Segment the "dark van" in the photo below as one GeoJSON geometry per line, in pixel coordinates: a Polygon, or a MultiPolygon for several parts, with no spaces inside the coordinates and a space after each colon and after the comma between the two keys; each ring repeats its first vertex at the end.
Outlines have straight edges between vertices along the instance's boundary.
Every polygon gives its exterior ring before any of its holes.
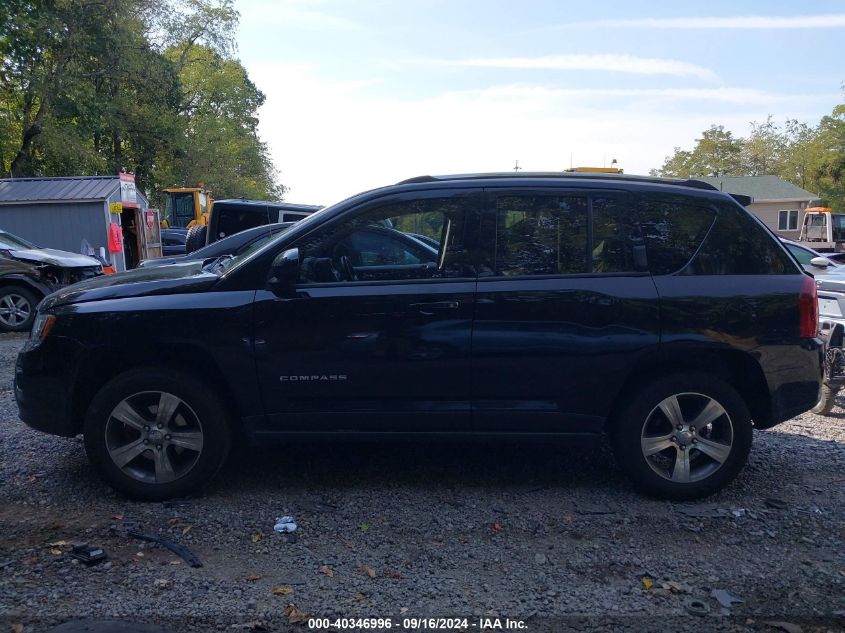
{"type": "Polygon", "coordinates": [[[208,219],[208,225],[197,225],[189,229],[186,241],[186,253],[190,253],[207,245],[245,230],[264,225],[279,223],[296,222],[322,208],[321,206],[280,202],[253,200],[240,198],[216,200],[213,204],[208,219]]]}

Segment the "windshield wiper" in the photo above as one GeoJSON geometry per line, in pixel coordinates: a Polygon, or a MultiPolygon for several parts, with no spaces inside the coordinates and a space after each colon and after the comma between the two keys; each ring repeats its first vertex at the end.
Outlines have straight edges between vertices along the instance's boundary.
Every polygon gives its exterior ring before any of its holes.
{"type": "Polygon", "coordinates": [[[204,260],[202,269],[216,274],[222,271],[225,266],[230,260],[234,259],[234,255],[226,254],[204,260]]]}

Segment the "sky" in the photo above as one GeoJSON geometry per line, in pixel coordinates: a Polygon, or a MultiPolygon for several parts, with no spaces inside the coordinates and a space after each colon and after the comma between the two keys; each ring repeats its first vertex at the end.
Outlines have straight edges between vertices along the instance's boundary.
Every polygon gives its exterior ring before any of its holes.
{"type": "Polygon", "coordinates": [[[513,170],[516,162],[526,171],[557,171],[573,166],[609,166],[614,158],[627,174],[647,174],[678,146],[688,149],[710,124],[721,124],[738,135],[747,135],[751,121],[798,119],[814,124],[843,100],[845,5],[842,1],[713,1],[705,3],[621,2],[421,0],[239,0],[238,55],[253,81],[266,95],[259,126],[291,202],[330,204],[355,193],[421,175],[513,170]]]}

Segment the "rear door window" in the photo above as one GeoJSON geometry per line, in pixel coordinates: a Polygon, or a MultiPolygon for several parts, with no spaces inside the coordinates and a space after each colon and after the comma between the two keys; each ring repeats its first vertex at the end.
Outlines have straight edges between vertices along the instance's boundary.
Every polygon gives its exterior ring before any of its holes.
{"type": "Polygon", "coordinates": [[[600,196],[591,198],[592,224],[592,235],[590,251],[590,273],[614,273],[645,272],[646,264],[642,231],[637,221],[636,207],[633,198],[629,195],[600,196]]]}
{"type": "Polygon", "coordinates": [[[495,275],[507,276],[575,274],[588,272],[587,253],[587,229],[588,221],[586,196],[529,195],[507,195],[496,198],[496,212],[497,234],[495,248],[495,275]]]}
{"type": "Polygon", "coordinates": [[[495,275],[507,277],[515,276],[645,272],[645,255],[641,231],[637,223],[635,205],[631,196],[620,192],[591,196],[587,194],[555,194],[539,192],[527,194],[501,195],[495,198],[496,219],[495,260],[495,275]]]}

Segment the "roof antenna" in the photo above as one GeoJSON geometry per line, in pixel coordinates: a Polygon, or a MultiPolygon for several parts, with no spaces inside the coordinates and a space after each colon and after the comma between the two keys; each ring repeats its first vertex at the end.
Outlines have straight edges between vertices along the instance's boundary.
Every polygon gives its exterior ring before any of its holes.
{"type": "Polygon", "coordinates": [[[523,168],[519,166],[518,161],[519,160],[516,160],[513,169],[516,173],[517,172],[523,168]]]}

